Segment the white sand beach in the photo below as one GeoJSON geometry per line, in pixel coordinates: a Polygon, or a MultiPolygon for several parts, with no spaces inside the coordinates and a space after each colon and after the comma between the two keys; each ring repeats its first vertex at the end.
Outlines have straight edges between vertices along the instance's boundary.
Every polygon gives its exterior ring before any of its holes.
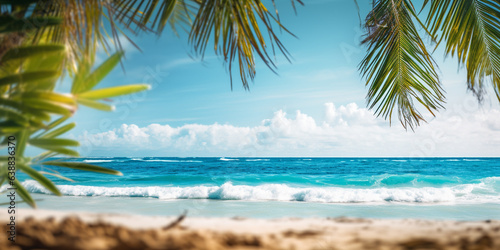
{"type": "MultiPolygon", "coordinates": [[[[48,210],[18,209],[16,220],[16,244],[11,244],[7,239],[7,235],[0,237],[0,249],[31,249],[35,248],[46,249],[500,249],[500,221],[477,221],[473,222],[436,220],[402,219],[393,220],[389,219],[323,218],[283,218],[279,219],[217,218],[186,217],[177,223],[178,217],[143,216],[135,215],[54,211],[48,210]]],[[[7,231],[6,220],[9,216],[6,211],[0,211],[4,232],[7,231]]]]}

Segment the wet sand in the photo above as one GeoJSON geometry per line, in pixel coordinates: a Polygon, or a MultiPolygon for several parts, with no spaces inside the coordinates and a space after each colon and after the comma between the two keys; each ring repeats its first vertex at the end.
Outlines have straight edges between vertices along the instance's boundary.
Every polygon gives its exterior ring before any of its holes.
{"type": "Polygon", "coordinates": [[[153,249],[364,249],[500,249],[500,221],[482,221],[470,222],[409,219],[388,220],[345,218],[305,218],[259,219],[237,218],[159,217],[116,214],[69,213],[57,211],[20,209],[16,218],[16,243],[12,244],[7,240],[8,218],[6,211],[0,211],[0,219],[4,236],[0,238],[0,249],[153,249]]]}

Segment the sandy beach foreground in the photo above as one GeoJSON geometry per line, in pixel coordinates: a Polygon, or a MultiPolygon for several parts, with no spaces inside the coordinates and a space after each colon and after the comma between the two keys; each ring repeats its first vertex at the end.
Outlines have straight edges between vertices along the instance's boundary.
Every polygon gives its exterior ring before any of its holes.
{"type": "MultiPolygon", "coordinates": [[[[397,220],[381,220],[346,218],[314,218],[300,219],[296,218],[268,219],[227,218],[163,217],[111,214],[76,213],[58,211],[19,209],[16,218],[16,243],[12,244],[7,239],[7,233],[0,240],[0,249],[500,249],[500,221],[479,221],[475,222],[437,221],[409,219],[397,220]]],[[[7,211],[1,211],[2,232],[8,231],[7,211]]]]}

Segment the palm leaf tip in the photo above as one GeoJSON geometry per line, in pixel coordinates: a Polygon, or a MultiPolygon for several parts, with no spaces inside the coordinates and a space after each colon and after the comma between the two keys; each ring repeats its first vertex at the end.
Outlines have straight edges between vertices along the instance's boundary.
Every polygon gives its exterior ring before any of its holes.
{"type": "Polygon", "coordinates": [[[124,174],[119,171],[102,167],[94,165],[84,163],[76,162],[53,161],[52,161],[41,162],[42,165],[47,165],[56,166],[75,169],[100,173],[116,175],[121,176],[124,174]]]}
{"type": "Polygon", "coordinates": [[[82,98],[92,100],[97,100],[115,97],[124,95],[131,94],[142,91],[151,89],[151,86],[148,84],[133,84],[131,85],[126,85],[114,87],[104,88],[102,89],[92,90],[76,95],[79,97],[77,98],[82,98]]]}
{"type": "Polygon", "coordinates": [[[445,54],[456,55],[460,64],[465,66],[467,73],[467,88],[481,101],[486,92],[484,88],[486,82],[491,82],[495,91],[498,100],[500,101],[500,3],[496,0],[470,0],[466,1],[436,0],[425,0],[424,5],[430,4],[429,13],[426,23],[434,36],[439,36],[441,41],[445,42],[445,54]]]}
{"type": "Polygon", "coordinates": [[[22,199],[24,201],[33,208],[35,208],[37,207],[35,202],[29,193],[21,183],[16,179],[14,181],[16,189],[17,192],[22,199]]]}
{"type": "Polygon", "coordinates": [[[291,56],[274,31],[272,25],[276,25],[282,30],[291,34],[280,22],[278,16],[273,15],[260,0],[255,1],[251,1],[229,0],[231,1],[199,1],[199,7],[189,35],[189,42],[193,45],[196,52],[203,55],[211,42],[215,43],[211,47],[215,49],[216,54],[221,56],[227,64],[232,88],[232,77],[233,63],[237,62],[241,80],[245,89],[249,89],[249,80],[253,81],[256,75],[255,57],[258,56],[266,65],[270,70],[276,73],[275,56],[277,50],[282,53],[289,62],[291,56]],[[266,42],[272,46],[266,46],[266,42]]]}
{"type": "Polygon", "coordinates": [[[365,26],[367,31],[366,38],[361,42],[368,47],[368,53],[359,65],[359,69],[366,80],[366,84],[369,88],[367,96],[368,105],[370,109],[375,109],[375,113],[391,121],[396,107],[398,117],[404,127],[413,129],[425,120],[416,105],[422,106],[432,114],[443,107],[444,99],[443,90],[436,72],[433,59],[428,52],[412,20],[419,18],[409,0],[380,0],[375,2],[373,9],[367,17],[365,26]]]}
{"type": "Polygon", "coordinates": [[[58,196],[61,196],[62,194],[54,184],[54,183],[47,178],[40,172],[35,170],[29,166],[24,164],[18,164],[19,168],[28,175],[39,183],[48,190],[58,196]]]}

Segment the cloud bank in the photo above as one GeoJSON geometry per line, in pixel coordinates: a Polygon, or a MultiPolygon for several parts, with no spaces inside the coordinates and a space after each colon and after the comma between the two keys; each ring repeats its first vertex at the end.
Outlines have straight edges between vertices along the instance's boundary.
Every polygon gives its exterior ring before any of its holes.
{"type": "Polygon", "coordinates": [[[354,103],[338,106],[331,103],[324,104],[324,117],[317,119],[298,111],[291,115],[281,110],[275,112],[271,118],[263,120],[258,126],[244,127],[216,123],[211,125],[189,124],[178,127],[172,127],[167,124],[151,124],[145,127],[140,127],[134,124],[124,124],[115,129],[98,133],[85,132],[79,138],[82,144],[81,153],[85,156],[239,156],[389,156],[412,157],[441,156],[497,156],[500,151],[500,109],[478,109],[477,105],[464,102],[450,109],[413,131],[405,131],[396,119],[390,127],[388,121],[374,117],[371,111],[359,107],[354,103]]]}

